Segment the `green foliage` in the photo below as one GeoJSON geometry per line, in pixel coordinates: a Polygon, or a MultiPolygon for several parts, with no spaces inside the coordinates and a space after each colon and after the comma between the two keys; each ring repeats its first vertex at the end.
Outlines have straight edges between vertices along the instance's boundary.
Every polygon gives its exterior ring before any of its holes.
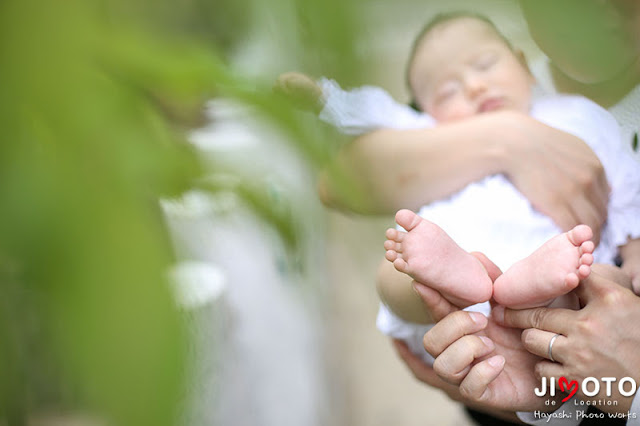
{"type": "MultiPolygon", "coordinates": [[[[332,148],[314,129],[301,125],[296,114],[286,102],[272,95],[269,85],[236,76],[226,64],[226,54],[249,32],[251,13],[260,2],[143,0],[42,2],[33,0],[5,0],[0,5],[0,125],[4,139],[0,145],[0,293],[0,424],[4,418],[11,425],[26,424],[28,416],[50,406],[72,411],[87,411],[116,425],[157,426],[173,424],[184,384],[184,334],[165,275],[174,260],[158,205],[158,197],[178,194],[195,185],[203,186],[201,167],[182,131],[200,121],[203,101],[217,95],[233,97],[251,105],[270,122],[283,129],[311,166],[320,167],[331,158],[332,148]]],[[[326,74],[338,76],[354,72],[342,55],[352,55],[351,9],[318,1],[293,3],[300,16],[317,16],[305,31],[312,49],[327,52],[326,74]]],[[[295,245],[296,236],[290,213],[271,209],[262,188],[240,182],[232,189],[279,229],[285,240],[295,245]]],[[[273,8],[290,6],[274,2],[273,8]]],[[[214,191],[226,188],[208,186],[214,191]]]]}

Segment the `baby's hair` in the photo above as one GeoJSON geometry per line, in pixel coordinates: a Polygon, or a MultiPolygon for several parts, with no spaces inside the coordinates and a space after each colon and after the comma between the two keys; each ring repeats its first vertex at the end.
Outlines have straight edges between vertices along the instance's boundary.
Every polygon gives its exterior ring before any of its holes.
{"type": "MultiPolygon", "coordinates": [[[[500,32],[492,21],[485,16],[474,12],[462,11],[454,11],[452,12],[446,12],[437,14],[429,21],[425,25],[418,34],[414,40],[408,59],[405,71],[405,78],[406,84],[410,92],[412,92],[409,76],[410,71],[417,49],[424,38],[436,27],[444,23],[464,18],[470,18],[479,20],[489,25],[498,37],[503,40],[510,49],[514,49],[509,40],[500,32]]],[[[414,98],[409,102],[409,106],[417,111],[422,111],[414,98]]]]}

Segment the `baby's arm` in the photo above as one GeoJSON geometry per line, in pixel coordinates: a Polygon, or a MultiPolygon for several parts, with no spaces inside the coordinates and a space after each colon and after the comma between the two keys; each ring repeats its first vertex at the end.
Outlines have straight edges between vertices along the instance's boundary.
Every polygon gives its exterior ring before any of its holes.
{"type": "Polygon", "coordinates": [[[622,269],[625,272],[631,277],[633,291],[638,295],[640,295],[640,239],[634,239],[628,241],[625,245],[620,247],[620,254],[623,260],[622,269]]]}

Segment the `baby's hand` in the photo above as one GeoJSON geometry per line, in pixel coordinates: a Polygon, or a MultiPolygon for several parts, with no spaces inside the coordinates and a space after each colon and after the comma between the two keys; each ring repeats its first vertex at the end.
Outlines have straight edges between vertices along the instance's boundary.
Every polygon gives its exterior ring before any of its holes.
{"type": "Polygon", "coordinates": [[[303,73],[295,72],[287,72],[280,75],[277,80],[275,85],[274,90],[283,94],[287,97],[297,106],[304,109],[313,111],[317,113],[322,110],[325,101],[323,95],[322,88],[311,78],[303,73]]]}

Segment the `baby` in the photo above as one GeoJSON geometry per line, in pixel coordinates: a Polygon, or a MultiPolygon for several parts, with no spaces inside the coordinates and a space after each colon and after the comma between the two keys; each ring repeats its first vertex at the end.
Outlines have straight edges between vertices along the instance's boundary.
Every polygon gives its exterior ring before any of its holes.
{"type": "MultiPolygon", "coordinates": [[[[534,81],[522,57],[486,18],[466,13],[439,15],[429,23],[417,38],[408,64],[407,77],[416,108],[428,114],[420,114],[396,103],[380,89],[362,88],[352,92],[341,91],[334,83],[324,80],[320,85],[300,74],[281,75],[280,84],[288,92],[322,93],[317,104],[323,107],[320,116],[346,133],[357,134],[383,127],[412,128],[455,125],[468,117],[505,110],[528,115],[548,125],[581,138],[592,148],[603,164],[612,189],[608,210],[608,220],[596,250],[590,227],[580,225],[563,234],[547,216],[537,212],[503,175],[494,175],[469,185],[451,197],[423,206],[418,215],[408,210],[400,210],[395,219],[404,230],[388,229],[385,256],[400,271],[437,290],[447,299],[461,307],[493,299],[513,309],[546,305],[573,289],[594,270],[604,274],[622,274],[614,264],[618,254],[622,258],[624,271],[629,274],[637,293],[640,285],[640,173],[636,163],[620,150],[618,124],[606,111],[588,100],[577,96],[534,96],[534,81]],[[493,283],[482,263],[470,251],[481,251],[505,272],[493,283]]],[[[427,322],[415,319],[423,304],[410,286],[402,287],[382,283],[378,291],[388,306],[381,308],[377,323],[383,331],[395,337],[415,340],[411,350],[420,352],[423,329],[400,319],[410,316],[417,322],[427,322]]],[[[467,135],[471,144],[475,135],[467,135]]]]}
{"type": "MultiPolygon", "coordinates": [[[[493,283],[479,260],[461,248],[439,227],[407,210],[400,210],[395,221],[409,233],[388,229],[385,243],[386,257],[398,270],[439,291],[454,304],[462,307],[489,300],[493,296],[498,303],[514,308],[524,308],[548,304],[555,298],[568,292],[590,273],[594,249],[591,230],[585,225],[580,225],[568,232],[555,236],[526,258],[515,263],[493,283]]],[[[439,123],[446,123],[497,110],[506,109],[528,114],[531,108],[533,79],[523,59],[497,31],[493,25],[481,18],[458,15],[441,17],[429,24],[417,39],[408,68],[408,81],[418,108],[425,111],[439,123]]]]}

